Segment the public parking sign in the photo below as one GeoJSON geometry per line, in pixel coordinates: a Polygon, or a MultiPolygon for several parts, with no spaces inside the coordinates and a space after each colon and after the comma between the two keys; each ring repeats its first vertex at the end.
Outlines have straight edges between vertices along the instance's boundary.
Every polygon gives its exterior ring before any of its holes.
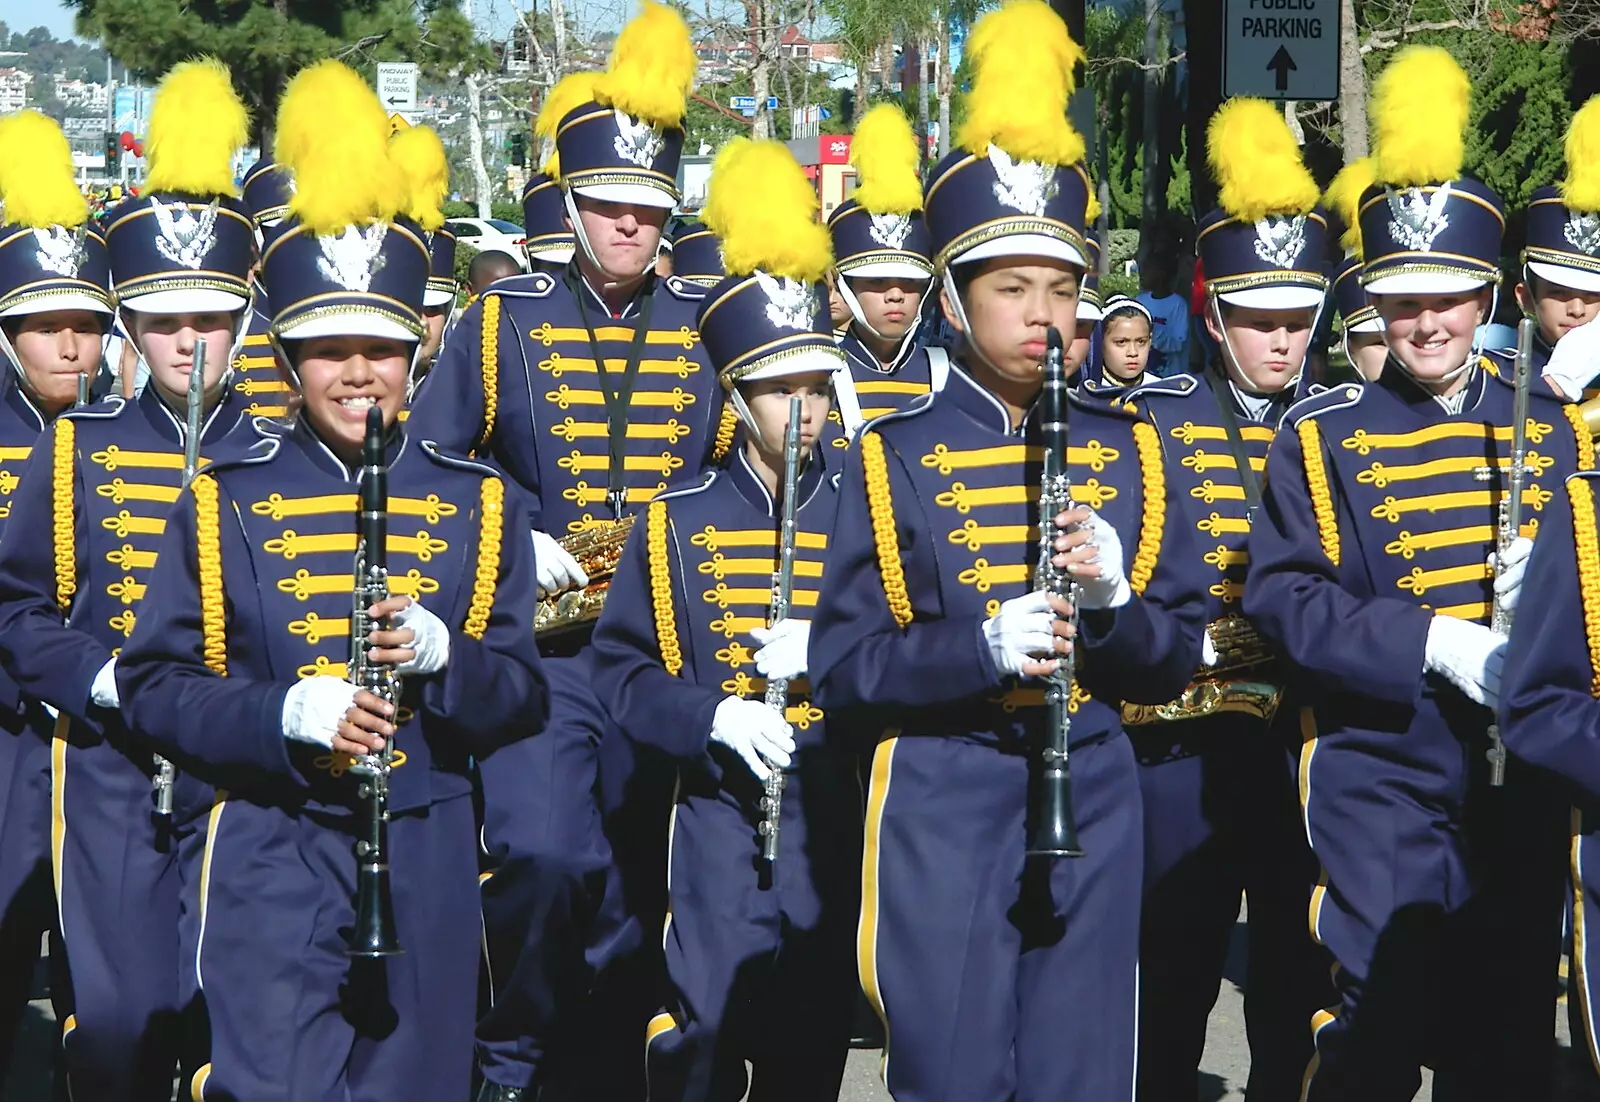
{"type": "Polygon", "coordinates": [[[1279,100],[1337,100],[1338,94],[1340,50],[1340,0],[1225,0],[1224,91],[1225,96],[1250,96],[1279,100]]]}

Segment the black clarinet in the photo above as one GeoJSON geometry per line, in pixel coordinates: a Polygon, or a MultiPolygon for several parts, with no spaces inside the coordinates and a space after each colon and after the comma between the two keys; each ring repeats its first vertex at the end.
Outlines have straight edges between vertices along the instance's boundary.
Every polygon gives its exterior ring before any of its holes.
{"type": "MultiPolygon", "coordinates": [[[[1039,506],[1039,551],[1035,577],[1036,589],[1067,599],[1073,606],[1072,623],[1077,624],[1078,587],[1067,572],[1054,566],[1055,516],[1073,506],[1068,469],[1067,383],[1061,334],[1053,327],[1048,330],[1043,389],[1038,403],[1044,449],[1039,506]]],[[[1078,841],[1072,799],[1068,748],[1071,725],[1070,703],[1075,679],[1075,655],[1061,656],[1055,673],[1046,680],[1047,721],[1043,736],[1027,852],[1029,856],[1080,857],[1085,854],[1078,841]]]]}
{"type": "MultiPolygon", "coordinates": [[[[387,470],[384,457],[384,424],[381,410],[376,405],[368,409],[358,493],[358,536],[355,560],[349,679],[359,689],[365,689],[394,707],[393,721],[397,727],[400,679],[391,665],[373,662],[368,656],[371,632],[388,629],[387,619],[373,620],[367,609],[390,596],[386,548],[387,520],[387,470]]],[[[365,802],[366,836],[356,841],[357,871],[356,915],[348,953],[354,958],[380,958],[403,953],[395,930],[389,866],[387,861],[388,777],[392,767],[394,739],[390,736],[381,751],[359,756],[349,770],[360,778],[358,797],[365,802]]]]}

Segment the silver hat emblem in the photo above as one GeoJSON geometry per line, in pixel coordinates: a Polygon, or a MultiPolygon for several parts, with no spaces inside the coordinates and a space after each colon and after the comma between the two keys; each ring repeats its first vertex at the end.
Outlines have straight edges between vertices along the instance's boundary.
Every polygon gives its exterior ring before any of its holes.
{"type": "Polygon", "coordinates": [[[911,231],[912,223],[910,216],[905,214],[877,214],[868,212],[871,224],[870,233],[871,238],[880,245],[889,250],[902,250],[911,231]]]}
{"type": "Polygon", "coordinates": [[[614,113],[619,134],[614,139],[614,149],[618,156],[641,168],[649,168],[664,149],[665,139],[648,121],[635,119],[618,109],[614,113]]]}
{"type": "Polygon", "coordinates": [[[813,289],[811,284],[785,277],[775,277],[759,270],[754,273],[758,284],[768,299],[766,314],[773,326],[803,331],[811,329],[813,305],[813,289]]]}
{"type": "Polygon", "coordinates": [[[322,235],[317,238],[323,255],[317,259],[317,267],[323,277],[352,292],[366,293],[369,289],[372,279],[387,263],[381,252],[388,230],[388,223],[377,222],[362,229],[348,225],[340,235],[322,235]]]}
{"type": "Polygon", "coordinates": [[[1422,188],[1410,188],[1399,191],[1386,189],[1388,204],[1392,215],[1388,228],[1393,240],[1409,251],[1430,252],[1435,241],[1451,224],[1444,210],[1453,191],[1448,181],[1436,188],[1430,197],[1422,188]]]}
{"type": "Polygon", "coordinates": [[[199,270],[207,255],[216,243],[215,227],[219,211],[220,199],[213,199],[198,215],[181,199],[165,206],[158,197],[151,196],[150,204],[160,235],[156,240],[157,249],[168,261],[191,270],[199,270]]]}
{"type": "Polygon", "coordinates": [[[1305,245],[1305,228],[1307,220],[1305,214],[1292,217],[1271,216],[1255,223],[1256,236],[1255,252],[1262,261],[1279,269],[1293,269],[1305,245]]]}
{"type": "Polygon", "coordinates": [[[1047,204],[1060,193],[1055,166],[1025,161],[1016,161],[996,145],[990,144],[988,157],[997,177],[993,190],[995,197],[1001,204],[1033,217],[1043,217],[1047,204]]]}
{"type": "Polygon", "coordinates": [[[1577,251],[1590,256],[1600,253],[1600,214],[1590,213],[1570,212],[1563,232],[1565,238],[1577,251]]]}
{"type": "Polygon", "coordinates": [[[41,269],[68,279],[76,279],[86,258],[85,242],[86,226],[79,226],[72,232],[59,225],[53,225],[47,228],[36,228],[32,231],[37,244],[36,261],[41,269]]]}

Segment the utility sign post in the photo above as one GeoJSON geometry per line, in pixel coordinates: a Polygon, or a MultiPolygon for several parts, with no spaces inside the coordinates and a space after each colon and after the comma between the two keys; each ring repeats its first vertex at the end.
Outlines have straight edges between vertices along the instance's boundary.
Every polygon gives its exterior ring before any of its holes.
{"type": "Polygon", "coordinates": [[[1249,96],[1277,100],[1337,100],[1340,52],[1339,0],[1225,0],[1224,65],[1224,96],[1249,96]]]}
{"type": "Polygon", "coordinates": [[[391,113],[409,113],[416,111],[416,99],[418,67],[415,63],[380,63],[376,67],[376,91],[386,110],[391,113]]]}

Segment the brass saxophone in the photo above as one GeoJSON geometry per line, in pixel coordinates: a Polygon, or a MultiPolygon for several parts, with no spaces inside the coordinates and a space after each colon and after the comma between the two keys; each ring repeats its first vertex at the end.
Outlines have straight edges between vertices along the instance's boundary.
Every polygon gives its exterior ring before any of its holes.
{"type": "MultiPolygon", "coordinates": [[[[797,539],[797,514],[800,473],[803,459],[801,445],[802,398],[794,395],[790,400],[784,447],[785,457],[777,567],[773,575],[772,596],[769,612],[769,626],[775,625],[788,617],[791,603],[797,539]]],[[[765,784],[760,804],[763,815],[759,830],[763,845],[762,857],[767,862],[777,862],[782,800],[786,782],[783,770],[773,767],[765,784]]],[[[787,678],[770,678],[767,682],[764,700],[781,717],[786,715],[789,682],[787,678]]]]}

